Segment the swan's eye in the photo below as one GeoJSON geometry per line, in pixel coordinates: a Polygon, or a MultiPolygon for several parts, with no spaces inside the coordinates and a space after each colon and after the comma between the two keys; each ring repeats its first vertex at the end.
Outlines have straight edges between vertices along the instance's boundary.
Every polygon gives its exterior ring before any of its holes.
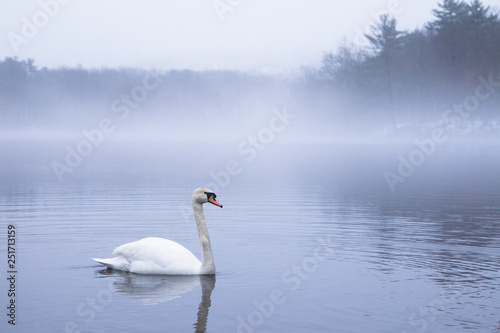
{"type": "Polygon", "coordinates": [[[224,206],[217,202],[216,198],[216,194],[212,192],[204,192],[207,196],[207,201],[215,205],[220,207],[221,208],[224,206]]]}

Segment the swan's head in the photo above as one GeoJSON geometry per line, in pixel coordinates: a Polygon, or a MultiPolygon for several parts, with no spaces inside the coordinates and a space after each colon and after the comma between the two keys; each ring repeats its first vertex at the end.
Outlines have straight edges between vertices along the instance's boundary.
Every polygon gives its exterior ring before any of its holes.
{"type": "Polygon", "coordinates": [[[216,200],[216,195],[212,190],[205,188],[199,188],[194,191],[192,198],[193,202],[196,202],[200,204],[203,204],[208,202],[222,208],[224,206],[216,200]]]}

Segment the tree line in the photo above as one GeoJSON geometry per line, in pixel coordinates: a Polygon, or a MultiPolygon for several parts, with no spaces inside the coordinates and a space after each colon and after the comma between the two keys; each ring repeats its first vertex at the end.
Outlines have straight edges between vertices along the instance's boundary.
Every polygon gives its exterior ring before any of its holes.
{"type": "Polygon", "coordinates": [[[249,116],[264,103],[272,99],[274,94],[284,89],[280,79],[269,76],[222,70],[198,72],[187,70],[175,70],[163,72],[129,68],[111,69],[58,68],[54,69],[38,68],[33,59],[21,60],[14,58],[7,58],[0,62],[0,130],[18,130],[23,129],[71,131],[78,130],[87,125],[93,125],[98,120],[115,112],[115,116],[120,117],[124,116],[120,109],[127,108],[134,113],[134,121],[143,121],[148,118],[151,123],[164,121],[170,123],[181,120],[201,124],[207,120],[228,121],[249,116]]]}
{"type": "MultiPolygon", "coordinates": [[[[433,12],[434,19],[414,31],[400,31],[396,19],[388,15],[382,15],[365,36],[370,47],[358,47],[343,41],[334,52],[324,53],[320,67],[305,69],[299,77],[287,78],[274,75],[252,74],[234,71],[204,71],[174,70],[156,74],[161,82],[144,100],[138,95],[140,113],[146,118],[170,121],[185,120],[202,123],[213,119],[238,122],[249,121],[264,109],[281,104],[304,114],[302,123],[309,129],[321,128],[331,132],[347,128],[355,132],[372,131],[376,127],[397,129],[403,124],[438,126],[442,115],[475,94],[482,83],[483,88],[479,106],[473,116],[460,118],[462,122],[480,121],[489,132],[498,125],[500,104],[500,16],[477,0],[469,2],[454,0],[443,0],[433,12]]],[[[132,69],[37,68],[33,59],[5,58],[0,64],[0,130],[66,128],[70,130],[78,129],[112,111],[117,100],[127,104],[127,95],[140,92],[148,71],[132,69]]]]}
{"type": "Polygon", "coordinates": [[[455,0],[443,0],[433,12],[434,19],[420,28],[410,32],[398,30],[396,19],[388,15],[382,15],[365,36],[369,42],[369,47],[360,48],[344,42],[338,47],[337,51],[325,54],[322,59],[322,66],[316,79],[321,80],[332,87],[332,94],[341,104],[341,109],[354,113],[358,116],[372,116],[385,118],[386,122],[394,127],[403,123],[416,123],[435,122],[450,108],[467,100],[468,96],[474,96],[478,87],[482,84],[489,83],[484,89],[493,88],[487,99],[481,101],[477,116],[469,119],[481,119],[489,129],[494,120],[498,120],[500,101],[500,24],[499,15],[485,6],[478,0],[469,3],[455,0]]]}

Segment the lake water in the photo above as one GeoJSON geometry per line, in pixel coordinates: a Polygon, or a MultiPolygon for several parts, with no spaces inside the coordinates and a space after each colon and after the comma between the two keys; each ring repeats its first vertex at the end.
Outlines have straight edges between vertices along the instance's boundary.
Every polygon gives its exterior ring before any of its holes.
{"type": "MultiPolygon", "coordinates": [[[[500,332],[500,145],[453,145],[440,147],[391,190],[384,176],[385,172],[397,173],[401,155],[404,159],[415,150],[415,146],[311,145],[276,145],[267,147],[250,161],[230,146],[216,151],[203,146],[179,147],[172,145],[109,144],[98,147],[59,182],[49,165],[55,160],[64,161],[64,144],[4,143],[0,195],[1,247],[6,249],[8,224],[16,227],[16,326],[7,324],[8,286],[5,277],[1,284],[2,332],[399,332],[500,332]],[[205,212],[217,268],[216,277],[184,277],[142,276],[106,270],[92,261],[92,257],[109,257],[116,246],[148,236],[164,237],[181,243],[199,257],[201,252],[190,204],[192,190],[215,182],[217,198],[225,207],[205,206],[205,212]],[[237,163],[232,175],[226,172],[229,160],[237,163]]],[[[2,249],[5,275],[8,271],[6,254],[2,249]]]]}

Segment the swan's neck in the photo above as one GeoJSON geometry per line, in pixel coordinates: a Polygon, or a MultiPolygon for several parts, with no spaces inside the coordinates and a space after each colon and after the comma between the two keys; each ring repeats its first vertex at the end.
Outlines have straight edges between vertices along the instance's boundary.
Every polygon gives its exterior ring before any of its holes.
{"type": "Polygon", "coordinates": [[[199,236],[202,253],[202,257],[201,274],[215,274],[215,265],[209,235],[204,216],[202,204],[193,201],[192,205],[193,207],[193,211],[196,223],[199,236]]]}

